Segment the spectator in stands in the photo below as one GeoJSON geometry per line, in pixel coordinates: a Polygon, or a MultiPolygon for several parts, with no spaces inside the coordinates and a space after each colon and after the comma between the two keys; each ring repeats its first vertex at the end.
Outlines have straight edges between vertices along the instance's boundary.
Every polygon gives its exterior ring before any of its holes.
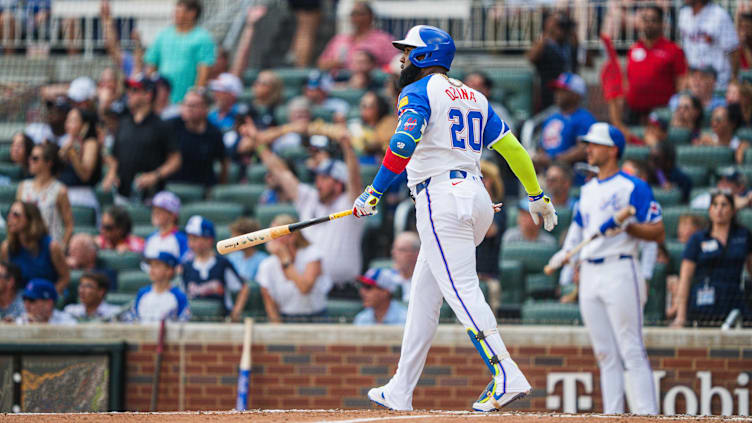
{"type": "MultiPolygon", "coordinates": [[[[711,65],[700,67],[690,67],[689,74],[687,81],[688,85],[688,92],[699,99],[703,106],[704,111],[710,113],[717,107],[725,105],[725,98],[721,96],[716,95],[716,71],[711,65]]],[[[669,100],[669,106],[673,112],[676,110],[680,94],[676,94],[669,100]]]]}
{"type": "MultiPolygon", "coordinates": [[[[715,170],[718,177],[716,184],[716,190],[730,192],[734,198],[734,210],[740,210],[749,206],[752,201],[752,191],[748,190],[743,176],[733,165],[715,170]]],[[[697,196],[690,201],[690,206],[695,209],[709,209],[712,197],[711,192],[706,192],[697,196]]]]}
{"type": "Polygon", "coordinates": [[[190,308],[187,296],[179,287],[171,285],[171,281],[175,275],[176,269],[179,263],[178,258],[168,252],[160,252],[156,257],[147,259],[150,277],[152,284],[140,289],[137,294],[132,307],[130,319],[141,322],[158,322],[164,319],[171,321],[187,321],[190,317],[190,308]]]}
{"type": "Polygon", "coordinates": [[[215,45],[210,33],[197,25],[202,9],[201,0],[178,0],[174,10],[174,25],[161,31],[146,52],[145,59],[147,66],[147,73],[151,74],[156,71],[169,80],[171,87],[171,103],[178,103],[182,101],[184,96],[191,86],[200,87],[206,86],[209,78],[209,67],[215,63],[215,45]]]}
{"type": "Polygon", "coordinates": [[[137,30],[131,28],[131,41],[134,47],[132,51],[124,51],[118,38],[114,20],[111,15],[109,0],[102,0],[100,4],[100,17],[103,29],[103,36],[105,45],[108,55],[114,64],[122,73],[126,78],[139,73],[143,72],[144,65],[143,61],[144,51],[141,43],[140,36],[137,30]]]}
{"type": "Polygon", "coordinates": [[[555,12],[545,18],[543,31],[539,40],[535,42],[527,53],[527,58],[534,66],[540,80],[541,92],[541,109],[548,108],[554,101],[553,93],[546,87],[563,73],[576,73],[578,69],[577,56],[577,46],[576,35],[574,31],[576,25],[565,12],[555,12]]]}
{"type": "Polygon", "coordinates": [[[584,81],[580,76],[570,73],[563,73],[551,84],[555,89],[555,101],[560,111],[553,114],[545,120],[542,126],[539,150],[533,157],[536,164],[545,168],[554,160],[565,162],[570,164],[585,159],[584,145],[578,144],[578,137],[586,134],[589,128],[596,120],[590,112],[580,105],[586,93],[586,86],[584,81]]]}
{"type": "Polygon", "coordinates": [[[158,229],[146,238],[143,253],[145,257],[149,258],[156,257],[160,251],[164,251],[168,252],[176,257],[181,261],[185,258],[188,251],[188,240],[186,234],[178,227],[179,215],[181,205],[180,200],[176,195],[168,191],[161,191],[155,195],[152,201],[151,224],[158,229]]]}
{"type": "Polygon", "coordinates": [[[221,302],[224,308],[225,316],[229,313],[233,321],[239,321],[247,299],[247,292],[248,288],[229,260],[215,251],[215,230],[212,222],[196,214],[188,220],[185,227],[192,258],[183,263],[182,286],[189,299],[209,299],[221,302]],[[238,300],[234,305],[231,294],[239,292],[238,300]]]}
{"type": "Polygon", "coordinates": [[[35,278],[41,278],[54,281],[57,289],[61,294],[67,287],[69,282],[69,270],[65,260],[63,246],[49,236],[41,214],[36,205],[26,202],[16,201],[11,205],[8,215],[7,226],[8,236],[0,248],[0,260],[10,261],[21,269],[23,281],[28,281],[35,278]]]}
{"type": "Polygon", "coordinates": [[[374,11],[367,1],[357,1],[353,5],[350,15],[350,22],[352,26],[352,34],[338,34],[329,41],[318,60],[318,68],[334,72],[344,69],[352,69],[354,62],[354,52],[361,50],[366,51],[373,55],[378,67],[386,66],[394,55],[394,48],[391,43],[393,39],[389,34],[374,28],[374,11]]]}
{"type": "Polygon", "coordinates": [[[682,193],[682,202],[687,203],[693,185],[691,180],[676,164],[676,150],[673,144],[666,142],[662,142],[651,147],[649,157],[647,161],[648,174],[646,181],[652,186],[657,186],[664,190],[679,189],[682,193]]]}
{"type": "Polygon", "coordinates": [[[692,131],[690,137],[693,141],[699,137],[703,119],[703,109],[702,104],[698,98],[690,94],[679,94],[676,110],[672,115],[671,126],[673,127],[690,129],[692,131]]]}
{"type": "Polygon", "coordinates": [[[97,258],[97,245],[94,237],[85,233],[77,233],[72,237],[66,258],[66,262],[70,269],[100,274],[104,276],[107,283],[107,288],[114,291],[117,290],[117,273],[97,258]]]}
{"type": "Polygon", "coordinates": [[[694,214],[684,214],[679,216],[677,227],[677,241],[685,245],[695,233],[706,228],[707,222],[704,217],[694,214]]]}
{"type": "Polygon", "coordinates": [[[8,261],[0,261],[0,321],[12,321],[21,316],[24,312],[24,305],[22,295],[23,281],[20,267],[8,261]]]}
{"type": "Polygon", "coordinates": [[[293,11],[295,18],[295,31],[287,61],[300,68],[304,67],[308,67],[312,59],[317,33],[321,16],[322,2],[319,0],[288,0],[288,6],[293,11]]]}
{"type": "Polygon", "coordinates": [[[151,78],[153,80],[154,88],[153,112],[159,116],[163,120],[168,120],[180,116],[180,104],[176,103],[171,103],[170,99],[172,90],[170,82],[164,77],[160,75],[152,75],[151,78]]]}
{"type": "Polygon", "coordinates": [[[732,68],[732,62],[736,63],[736,52],[738,48],[738,40],[733,23],[727,11],[721,6],[709,0],[684,0],[685,5],[679,13],[677,26],[683,49],[690,67],[701,67],[709,65],[713,67],[717,74],[716,89],[724,90],[730,80],[734,77],[736,70],[732,68]]]}
{"type": "Polygon", "coordinates": [[[503,104],[492,100],[493,96],[492,97],[493,81],[483,72],[477,70],[466,75],[463,81],[468,87],[475,89],[482,93],[488,99],[491,106],[498,116],[514,130],[515,124],[515,120],[512,115],[503,104]]]}
{"type": "Polygon", "coordinates": [[[247,9],[244,29],[237,44],[229,72],[238,77],[242,77],[247,67],[255,32],[255,26],[258,21],[266,15],[268,9],[266,5],[260,4],[254,4],[247,9]]]}
{"type": "Polygon", "coordinates": [[[70,205],[88,207],[98,210],[99,204],[93,189],[100,182],[102,171],[102,161],[101,146],[97,136],[97,118],[95,113],[87,109],[75,107],[70,111],[66,120],[66,137],[58,154],[62,162],[62,168],[59,175],[59,181],[66,185],[70,205]]]}
{"type": "MultiPolygon", "coordinates": [[[[331,160],[320,165],[316,170],[315,187],[301,183],[279,157],[273,153],[263,144],[258,145],[257,151],[262,161],[280,184],[286,196],[292,199],[301,221],[351,208],[349,202],[356,200],[362,188],[359,162],[347,137],[338,140],[346,162],[331,160]]],[[[324,274],[331,278],[339,290],[346,290],[346,295],[355,296],[354,281],[361,266],[361,241],[364,229],[364,221],[360,219],[348,219],[336,222],[340,230],[333,231],[320,225],[304,229],[303,233],[308,240],[324,254],[322,262],[324,274]]]]}
{"type": "Polygon", "coordinates": [[[279,153],[287,149],[296,149],[302,147],[304,137],[307,136],[307,129],[311,121],[311,114],[310,109],[312,106],[311,102],[305,97],[295,97],[287,104],[288,116],[288,123],[280,126],[273,126],[261,131],[246,131],[244,139],[238,147],[238,152],[242,153],[254,150],[256,145],[263,145],[270,144],[275,153],[279,153]]]}
{"type": "Polygon", "coordinates": [[[73,107],[89,111],[96,111],[97,88],[96,83],[90,78],[85,76],[74,78],[68,87],[67,92],[67,96],[71,101],[73,107]]]}
{"type": "Polygon", "coordinates": [[[552,202],[557,209],[567,209],[572,210],[577,199],[570,197],[570,191],[574,175],[570,166],[559,162],[555,162],[545,171],[545,181],[546,191],[550,197],[552,202]]]}
{"type": "MultiPolygon", "coordinates": [[[[309,322],[326,316],[326,305],[327,293],[331,286],[331,280],[324,269],[323,251],[310,243],[301,231],[297,231],[288,236],[273,240],[266,244],[271,256],[261,262],[257,275],[257,281],[260,285],[265,308],[269,321],[274,323],[287,322],[309,322]]],[[[279,215],[271,222],[271,226],[283,225],[292,223],[296,220],[288,215],[279,215]]],[[[346,261],[345,257],[341,256],[337,260],[346,261]]],[[[350,264],[351,268],[359,268],[350,264]]]]}
{"type": "Polygon", "coordinates": [[[276,125],[275,113],[277,108],[282,104],[283,82],[273,70],[264,70],[259,73],[251,88],[253,99],[251,107],[252,111],[253,122],[260,131],[276,125]]]}
{"type": "Polygon", "coordinates": [[[67,190],[64,184],[55,178],[59,171],[61,163],[58,157],[58,146],[49,142],[33,147],[29,162],[30,173],[35,177],[20,182],[17,190],[16,199],[21,201],[34,203],[39,209],[49,232],[53,240],[59,242],[63,245],[67,245],[72,235],[74,223],[67,190]]]}
{"type": "Polygon", "coordinates": [[[365,274],[359,277],[360,287],[359,291],[363,304],[365,308],[354,317],[353,325],[374,325],[378,324],[391,325],[404,325],[407,313],[407,307],[400,302],[392,298],[399,284],[388,273],[387,269],[373,268],[368,270],[365,274]]]}
{"type": "MultiPolygon", "coordinates": [[[[506,230],[506,211],[503,207],[499,212],[495,213],[491,224],[483,240],[476,249],[476,269],[480,279],[488,284],[489,290],[489,302],[493,310],[497,310],[500,304],[499,265],[499,257],[501,257],[502,237],[506,230]]],[[[502,202],[504,197],[504,187],[499,168],[492,161],[481,160],[481,172],[484,185],[491,199],[494,204],[502,202]]]]}
{"type": "Polygon", "coordinates": [[[664,10],[655,4],[641,8],[637,21],[640,37],[631,47],[627,55],[628,59],[626,74],[627,78],[628,88],[626,96],[627,112],[626,122],[631,124],[644,123],[645,119],[652,109],[666,105],[679,86],[680,80],[687,71],[687,63],[683,52],[680,47],[663,36],[664,18],[664,10]]]}
{"type": "Polygon", "coordinates": [[[104,119],[109,110],[116,108],[124,108],[125,104],[124,93],[122,89],[122,83],[119,77],[118,71],[112,67],[107,67],[101,72],[96,89],[96,114],[99,119],[104,119]]]}
{"type": "MultiPolygon", "coordinates": [[[[266,252],[257,250],[254,246],[228,254],[227,258],[242,278],[247,281],[255,281],[257,272],[261,262],[269,256],[266,252]]],[[[261,230],[258,220],[242,217],[234,221],[229,228],[233,237],[261,230]]]]}
{"type": "Polygon", "coordinates": [[[335,88],[342,89],[365,90],[377,90],[381,88],[377,82],[372,77],[372,73],[378,69],[377,59],[372,53],[366,50],[357,50],[352,55],[351,74],[348,80],[335,84],[335,88]]]}
{"type": "Polygon", "coordinates": [[[31,123],[24,129],[24,133],[33,140],[35,144],[40,144],[46,141],[57,144],[59,144],[61,138],[65,136],[65,123],[67,115],[71,107],[69,101],[66,97],[61,95],[44,101],[46,111],[45,122],[31,123]]]}
{"type": "Polygon", "coordinates": [[[25,179],[31,176],[29,168],[29,161],[34,145],[34,141],[28,136],[22,132],[18,132],[13,135],[10,150],[10,160],[21,168],[21,179],[25,179]]]}
{"type": "Polygon", "coordinates": [[[741,70],[748,70],[752,68],[752,11],[749,10],[742,12],[743,7],[737,7],[736,21],[739,44],[738,56],[739,68],[741,70]]]}
{"type": "Polygon", "coordinates": [[[247,106],[237,102],[239,96],[242,95],[243,89],[241,80],[236,76],[229,73],[221,73],[217,79],[210,81],[209,86],[213,94],[215,102],[215,107],[208,113],[208,121],[223,133],[230,131],[235,127],[237,116],[247,113],[247,106]]]}
{"type": "Polygon", "coordinates": [[[142,195],[150,197],[164,186],[164,181],[181,167],[181,156],[176,138],[170,125],[164,122],[154,113],[152,105],[154,98],[154,82],[144,75],[138,75],[126,80],[128,109],[131,113],[120,120],[112,148],[111,156],[108,160],[109,170],[102,184],[102,189],[107,190],[114,186],[118,188],[116,199],[118,203],[126,202],[134,193],[134,188],[142,195]]]}
{"type": "Polygon", "coordinates": [[[129,252],[142,253],[144,249],[144,240],[141,238],[131,233],[132,229],[132,221],[128,212],[124,207],[115,205],[108,208],[103,214],[101,220],[101,233],[96,237],[97,246],[101,249],[107,250],[111,249],[121,253],[129,252]]]}
{"type": "Polygon", "coordinates": [[[0,12],[0,44],[4,46],[4,53],[8,55],[15,53],[15,46],[14,42],[17,38],[21,39],[25,33],[27,37],[39,31],[43,26],[48,28],[51,8],[51,0],[37,0],[31,1],[7,0],[1,3],[0,12]]]}
{"type": "Polygon", "coordinates": [[[666,142],[668,138],[668,132],[670,123],[669,119],[655,112],[651,112],[648,116],[644,134],[642,141],[645,144],[651,147],[657,146],[666,142]]]}
{"type": "Polygon", "coordinates": [[[359,104],[360,118],[349,122],[348,126],[352,139],[353,146],[360,155],[362,162],[364,154],[372,159],[371,164],[380,164],[384,152],[389,142],[397,123],[396,116],[390,112],[390,107],[386,100],[374,91],[367,91],[361,99],[359,104]]]}
{"type": "Polygon", "coordinates": [[[680,271],[679,284],[675,301],[675,317],[671,327],[681,327],[688,322],[697,322],[701,325],[719,325],[733,309],[738,309],[745,317],[749,311],[745,303],[745,294],[742,290],[741,278],[743,270],[752,268],[752,233],[746,228],[736,223],[736,209],[734,205],[735,200],[731,193],[713,192],[711,199],[711,204],[709,208],[710,228],[692,235],[685,249],[680,271]]]}
{"type": "Polygon", "coordinates": [[[711,119],[711,123],[712,133],[705,133],[697,140],[697,144],[703,145],[724,146],[731,148],[735,153],[735,158],[737,163],[742,163],[744,160],[744,153],[749,146],[749,141],[745,140],[741,140],[735,135],[737,130],[741,124],[741,110],[738,104],[733,104],[728,106],[719,106],[712,112],[711,119]]]}
{"type": "Polygon", "coordinates": [[[391,247],[391,255],[393,266],[390,277],[398,282],[402,287],[402,301],[406,303],[409,301],[411,285],[411,280],[417,261],[418,253],[420,249],[420,240],[416,232],[410,231],[405,231],[396,235],[391,247]]]}
{"type": "Polygon", "coordinates": [[[55,309],[55,304],[58,298],[58,294],[53,283],[48,280],[41,278],[34,278],[28,282],[22,294],[24,302],[25,312],[15,320],[17,324],[42,323],[61,325],[72,325],[78,323],[75,319],[66,313],[55,309]]]}
{"type": "Polygon", "coordinates": [[[229,159],[226,154],[221,131],[207,120],[210,101],[207,91],[201,89],[193,89],[186,93],[181,108],[181,116],[170,121],[177,139],[182,160],[180,169],[169,179],[173,181],[212,187],[217,183],[226,183],[229,164],[229,159]],[[221,171],[218,179],[213,166],[216,160],[221,164],[221,171]]]}
{"type": "Polygon", "coordinates": [[[75,319],[80,323],[85,322],[105,322],[115,320],[118,314],[122,311],[120,307],[106,302],[105,297],[110,288],[109,280],[103,273],[87,272],[81,276],[78,287],[78,303],[67,305],[63,311],[75,319]]]}
{"type": "Polygon", "coordinates": [[[752,127],[752,84],[748,81],[742,83],[733,81],[729,85],[729,91],[731,91],[733,87],[736,87],[737,94],[737,98],[729,98],[729,94],[727,91],[727,104],[738,104],[741,110],[742,120],[742,127],[752,127]]]}
{"type": "Polygon", "coordinates": [[[552,245],[557,245],[556,239],[551,235],[541,230],[539,226],[534,223],[528,211],[528,206],[529,200],[523,199],[518,202],[517,226],[506,230],[503,237],[502,242],[505,245],[518,242],[531,242],[552,245]]]}
{"type": "Polygon", "coordinates": [[[339,123],[344,123],[346,117],[349,109],[349,104],[343,99],[329,97],[329,92],[331,91],[333,84],[331,77],[327,74],[318,70],[314,70],[309,74],[307,82],[304,89],[304,96],[311,102],[313,107],[319,107],[333,114],[332,121],[339,123]]]}

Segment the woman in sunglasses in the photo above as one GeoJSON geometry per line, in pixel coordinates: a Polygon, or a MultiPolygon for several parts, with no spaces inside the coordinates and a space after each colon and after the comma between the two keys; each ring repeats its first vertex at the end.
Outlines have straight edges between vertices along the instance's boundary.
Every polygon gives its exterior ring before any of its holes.
{"type": "Polygon", "coordinates": [[[144,249],[144,239],[132,234],[132,220],[127,210],[120,206],[111,206],[103,213],[101,221],[101,232],[96,238],[97,246],[101,249],[110,249],[115,250],[120,253],[131,252],[142,253],[144,249]]]}
{"type": "Polygon", "coordinates": [[[66,186],[55,178],[60,168],[60,161],[58,155],[58,147],[51,143],[43,143],[33,147],[29,160],[29,171],[33,175],[33,179],[23,181],[19,184],[16,199],[21,201],[33,203],[38,207],[52,239],[66,247],[72,235],[74,223],[66,186]]]}
{"type": "Polygon", "coordinates": [[[733,194],[723,191],[714,191],[711,195],[711,203],[709,209],[710,229],[696,232],[692,235],[686,245],[680,269],[679,285],[675,299],[667,314],[669,318],[676,315],[671,327],[681,327],[688,322],[696,322],[703,326],[719,326],[733,309],[738,309],[744,317],[748,318],[750,314],[745,304],[745,296],[740,286],[744,267],[752,271],[752,235],[748,229],[736,223],[736,211],[733,194]]]}
{"type": "Polygon", "coordinates": [[[8,212],[7,225],[8,236],[0,247],[0,260],[7,260],[20,268],[22,279],[26,281],[36,278],[41,278],[53,281],[59,294],[63,293],[67,287],[70,280],[69,269],[66,263],[62,245],[48,235],[47,228],[38,207],[32,203],[19,201],[15,201],[8,212]]]}

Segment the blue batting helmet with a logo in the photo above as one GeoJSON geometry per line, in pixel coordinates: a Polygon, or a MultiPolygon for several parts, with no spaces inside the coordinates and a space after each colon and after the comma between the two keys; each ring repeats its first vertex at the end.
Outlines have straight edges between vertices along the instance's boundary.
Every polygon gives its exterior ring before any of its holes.
{"type": "Polygon", "coordinates": [[[456,48],[453,39],[447,32],[435,27],[426,25],[418,25],[410,29],[403,40],[393,41],[393,45],[398,49],[403,50],[408,47],[413,48],[408,56],[411,63],[418,68],[423,68],[433,66],[440,66],[449,70],[455,54],[456,48]]]}

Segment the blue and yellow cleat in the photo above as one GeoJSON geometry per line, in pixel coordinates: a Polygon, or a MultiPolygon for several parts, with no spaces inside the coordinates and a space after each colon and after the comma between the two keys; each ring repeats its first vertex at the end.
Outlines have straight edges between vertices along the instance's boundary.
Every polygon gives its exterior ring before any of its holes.
{"type": "Polygon", "coordinates": [[[503,390],[499,393],[496,392],[500,384],[499,382],[498,385],[495,377],[487,386],[476,402],[473,405],[473,411],[490,412],[497,411],[512,402],[516,400],[524,397],[532,391],[529,385],[527,386],[527,390],[520,392],[507,392],[503,390]]]}

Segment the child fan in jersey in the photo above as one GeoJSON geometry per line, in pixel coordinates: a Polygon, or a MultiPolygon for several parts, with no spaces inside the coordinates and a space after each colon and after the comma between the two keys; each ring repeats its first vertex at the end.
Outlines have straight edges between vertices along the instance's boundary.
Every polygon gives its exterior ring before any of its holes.
{"type": "Polygon", "coordinates": [[[161,251],[167,251],[178,257],[179,260],[183,260],[188,249],[187,236],[177,225],[181,203],[178,197],[170,191],[161,191],[155,195],[152,204],[151,223],[158,229],[146,238],[144,253],[144,257],[154,257],[161,251]]]}
{"type": "Polygon", "coordinates": [[[215,239],[215,230],[212,222],[200,216],[191,216],[186,225],[186,232],[188,236],[188,243],[193,258],[183,263],[182,285],[190,299],[210,299],[220,301],[224,307],[225,314],[232,311],[233,318],[238,319],[245,302],[240,300],[234,310],[231,293],[248,289],[232,264],[223,256],[216,253],[214,249],[215,239]]]}
{"type": "Polygon", "coordinates": [[[128,319],[143,322],[157,322],[163,319],[174,321],[187,321],[190,317],[190,310],[188,300],[184,292],[175,286],[171,286],[170,280],[175,276],[175,268],[178,264],[178,258],[168,252],[159,252],[157,256],[148,260],[149,268],[149,274],[152,284],[142,288],[138,292],[128,319]]]}

